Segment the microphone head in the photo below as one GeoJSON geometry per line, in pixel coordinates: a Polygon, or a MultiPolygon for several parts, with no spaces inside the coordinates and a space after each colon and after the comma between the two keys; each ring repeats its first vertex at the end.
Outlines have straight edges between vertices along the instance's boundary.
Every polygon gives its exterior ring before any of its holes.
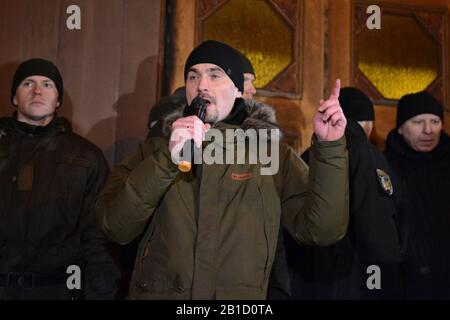
{"type": "Polygon", "coordinates": [[[192,100],[192,101],[190,105],[185,107],[183,114],[184,117],[191,116],[189,115],[194,115],[198,116],[200,120],[205,121],[206,116],[207,104],[205,100],[198,96],[192,100]]]}

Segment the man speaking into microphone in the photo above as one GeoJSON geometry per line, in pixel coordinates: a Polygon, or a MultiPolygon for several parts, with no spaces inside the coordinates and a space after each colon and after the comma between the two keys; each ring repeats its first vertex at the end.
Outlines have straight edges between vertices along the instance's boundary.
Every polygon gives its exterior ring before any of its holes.
{"type": "MultiPolygon", "coordinates": [[[[200,163],[194,169],[183,173],[172,159],[172,154],[179,154],[187,141],[192,140],[197,147],[204,150],[214,144],[224,152],[235,148],[239,139],[224,139],[219,142],[208,139],[211,132],[226,132],[252,129],[258,132],[279,131],[274,109],[267,105],[242,98],[244,79],[239,53],[228,45],[215,41],[205,41],[193,50],[187,59],[184,70],[187,103],[163,118],[164,137],[148,138],[136,152],[114,168],[104,188],[96,200],[95,209],[100,226],[111,239],[121,244],[127,244],[144,232],[138,251],[129,292],[129,299],[265,299],[269,277],[275,253],[280,222],[298,242],[311,245],[329,245],[341,239],[346,232],[348,221],[348,159],[344,134],[346,121],[338,100],[340,84],[337,80],[330,97],[320,103],[314,122],[314,133],[310,169],[287,145],[279,144],[279,169],[271,175],[261,175],[262,163],[200,163]],[[203,99],[207,106],[204,122],[195,115],[184,116],[184,111],[196,97],[203,99]]],[[[278,143],[278,139],[268,140],[268,144],[278,143]]]]}
{"type": "MultiPolygon", "coordinates": [[[[183,113],[184,117],[191,116],[197,116],[203,124],[206,120],[206,116],[207,108],[208,101],[203,99],[198,95],[197,97],[193,99],[191,105],[185,108],[183,113]]],[[[181,157],[178,161],[179,170],[183,172],[187,172],[191,170],[194,159],[194,155],[195,151],[194,146],[194,140],[189,140],[184,143],[184,148],[181,152],[181,157]]],[[[187,130],[182,130],[185,128],[181,128],[182,132],[190,137],[191,133],[187,130]]],[[[174,154],[178,151],[171,149],[175,152],[172,152],[172,160],[174,160],[174,154]]],[[[201,144],[196,147],[201,149],[201,144]]],[[[200,129],[203,133],[203,129],[201,126],[200,129]]],[[[178,140],[177,138],[173,140],[178,140]]]]}

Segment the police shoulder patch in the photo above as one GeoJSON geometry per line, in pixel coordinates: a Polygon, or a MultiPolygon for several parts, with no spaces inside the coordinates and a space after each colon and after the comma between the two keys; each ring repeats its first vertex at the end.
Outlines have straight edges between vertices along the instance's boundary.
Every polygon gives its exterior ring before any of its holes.
{"type": "Polygon", "coordinates": [[[376,169],[376,171],[379,183],[382,188],[388,195],[392,195],[393,193],[393,186],[389,175],[384,171],[380,169],[376,169]]]}

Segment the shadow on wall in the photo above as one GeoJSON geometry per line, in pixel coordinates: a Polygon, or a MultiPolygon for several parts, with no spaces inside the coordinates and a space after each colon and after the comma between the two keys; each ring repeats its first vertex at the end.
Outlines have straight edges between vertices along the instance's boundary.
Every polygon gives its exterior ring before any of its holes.
{"type": "MultiPolygon", "coordinates": [[[[142,141],[144,141],[147,133],[147,121],[150,110],[156,99],[157,60],[157,56],[152,56],[143,60],[139,65],[137,72],[133,91],[132,92],[121,95],[112,108],[116,115],[112,117],[102,120],[94,125],[87,135],[87,139],[94,141],[93,137],[113,135],[112,144],[103,148],[103,151],[110,166],[121,162],[127,156],[135,152],[142,141]]],[[[122,79],[126,76],[121,74],[121,81],[127,81],[122,79]]]]}
{"type": "Polygon", "coordinates": [[[74,109],[73,102],[70,95],[68,91],[64,90],[63,98],[63,102],[61,106],[56,110],[58,118],[59,117],[63,117],[68,120],[72,127],[72,131],[75,132],[79,132],[79,130],[73,120],[73,111],[74,109]]]}
{"type": "MultiPolygon", "coordinates": [[[[17,61],[18,62],[9,62],[1,66],[0,67],[0,116],[4,116],[8,117],[12,115],[16,110],[16,109],[12,104],[10,100],[11,94],[11,88],[14,74],[21,62],[17,61]]],[[[70,96],[66,90],[64,90],[63,105],[57,109],[57,113],[59,117],[64,117],[71,122],[73,113],[73,105],[72,100],[70,96]]]]}
{"type": "Polygon", "coordinates": [[[14,74],[17,68],[21,62],[19,61],[11,61],[0,66],[0,117],[6,116],[10,116],[15,110],[12,105],[10,100],[11,94],[11,87],[14,74]]]}
{"type": "MultiPolygon", "coordinates": [[[[140,143],[145,140],[148,131],[147,126],[148,116],[156,99],[156,91],[157,57],[149,57],[140,62],[137,72],[133,91],[122,95],[118,99],[113,105],[112,109],[116,115],[100,121],[93,126],[87,135],[87,139],[93,141],[95,137],[109,137],[112,143],[102,150],[111,168],[115,164],[120,163],[123,159],[137,150],[140,143]]],[[[140,241],[140,236],[132,242],[124,246],[119,246],[113,245],[111,248],[116,261],[120,267],[122,272],[122,277],[119,282],[119,287],[117,298],[121,299],[125,298],[128,292],[136,254],[137,248],[140,241]]],[[[121,74],[121,79],[125,78],[125,74],[121,74]]]]}

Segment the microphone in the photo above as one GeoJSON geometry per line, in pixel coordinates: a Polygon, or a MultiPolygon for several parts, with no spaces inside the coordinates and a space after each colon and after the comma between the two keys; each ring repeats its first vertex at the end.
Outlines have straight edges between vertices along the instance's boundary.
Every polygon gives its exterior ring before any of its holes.
{"type": "MultiPolygon", "coordinates": [[[[207,105],[205,100],[198,96],[193,99],[190,106],[185,107],[183,114],[184,118],[191,115],[196,115],[204,123],[206,118],[207,105]]],[[[178,165],[178,169],[182,172],[188,172],[191,170],[192,166],[194,153],[194,149],[195,145],[193,139],[191,139],[186,141],[184,147],[183,145],[183,150],[189,150],[191,151],[184,155],[182,150],[181,159],[178,165]]]]}

